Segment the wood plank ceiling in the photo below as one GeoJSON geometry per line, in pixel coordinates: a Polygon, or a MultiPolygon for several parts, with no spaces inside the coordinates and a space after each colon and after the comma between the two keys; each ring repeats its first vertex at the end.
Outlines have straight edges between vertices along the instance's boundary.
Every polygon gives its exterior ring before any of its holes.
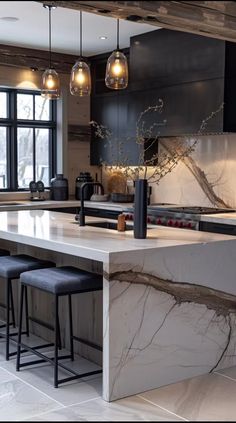
{"type": "MultiPolygon", "coordinates": [[[[114,17],[142,23],[143,22],[155,26],[203,35],[215,38],[236,42],[236,2],[232,1],[45,1],[43,0],[38,3],[55,5],[61,7],[90,12],[101,15],[114,17]]],[[[0,45],[0,64],[7,65],[25,67],[34,67],[43,70],[47,67],[48,59],[48,52],[37,50],[4,45],[0,45]]],[[[52,65],[60,72],[69,73],[77,57],[75,56],[57,53],[53,53],[53,61],[52,65]]]]}
{"type": "Polygon", "coordinates": [[[94,13],[132,21],[146,23],[165,28],[198,34],[220,39],[236,42],[236,1],[39,1],[40,3],[49,4],[72,9],[81,10],[94,13]]]}

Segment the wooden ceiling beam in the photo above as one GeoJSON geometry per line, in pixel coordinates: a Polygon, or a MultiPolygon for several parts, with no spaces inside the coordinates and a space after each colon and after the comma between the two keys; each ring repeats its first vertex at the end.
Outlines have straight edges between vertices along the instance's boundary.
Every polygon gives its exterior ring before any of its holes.
{"type": "MultiPolygon", "coordinates": [[[[32,49],[18,47],[0,44],[0,64],[3,65],[19,67],[28,68],[36,68],[37,70],[44,71],[48,67],[49,63],[49,55],[48,51],[32,49]]],[[[58,72],[67,74],[71,72],[71,69],[77,59],[77,56],[72,55],[57,53],[52,52],[52,67],[56,69],[58,72]]]]}
{"type": "Polygon", "coordinates": [[[147,23],[157,27],[162,27],[185,32],[189,32],[210,37],[236,42],[236,2],[232,1],[38,1],[41,3],[53,5],[61,7],[84,11],[106,16],[134,21],[141,23],[147,23]]]}

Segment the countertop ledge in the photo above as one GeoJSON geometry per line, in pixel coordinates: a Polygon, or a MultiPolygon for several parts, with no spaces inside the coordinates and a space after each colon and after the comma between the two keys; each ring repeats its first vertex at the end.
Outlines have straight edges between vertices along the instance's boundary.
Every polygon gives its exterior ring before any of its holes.
{"type": "MultiPolygon", "coordinates": [[[[120,232],[113,230],[89,226],[80,227],[74,220],[74,216],[70,214],[43,210],[27,210],[23,211],[10,211],[1,213],[0,226],[0,238],[11,241],[17,242],[64,253],[100,261],[106,261],[110,254],[116,253],[121,253],[142,250],[145,254],[149,250],[170,247],[186,246],[195,244],[204,245],[210,243],[217,243],[221,241],[225,241],[236,242],[235,237],[227,235],[217,234],[156,226],[148,225],[147,239],[135,239],[133,235],[133,231],[120,232]]],[[[86,222],[103,221],[109,219],[102,219],[86,216],[86,222]]]]}
{"type": "Polygon", "coordinates": [[[203,222],[207,222],[223,224],[230,225],[236,225],[236,212],[230,212],[228,213],[210,214],[202,215],[201,217],[201,221],[203,222]]]}
{"type": "MultiPolygon", "coordinates": [[[[38,209],[63,208],[69,208],[80,207],[80,201],[76,200],[60,201],[47,200],[41,201],[19,200],[15,199],[17,200],[0,201],[0,212],[5,211],[30,210],[38,209]]],[[[101,209],[107,210],[122,211],[128,207],[133,206],[133,203],[114,203],[107,201],[108,202],[103,202],[85,201],[85,207],[101,209]]]]}

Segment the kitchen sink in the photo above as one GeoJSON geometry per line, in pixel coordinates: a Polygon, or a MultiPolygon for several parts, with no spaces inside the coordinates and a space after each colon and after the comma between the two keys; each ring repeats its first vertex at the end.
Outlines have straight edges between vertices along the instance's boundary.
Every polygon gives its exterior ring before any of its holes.
{"type": "MultiPolygon", "coordinates": [[[[104,221],[100,222],[90,222],[86,223],[86,226],[90,226],[102,228],[113,230],[117,230],[117,223],[115,222],[104,221]]],[[[127,225],[126,223],[126,230],[133,230],[133,226],[131,225],[127,225]]]]}

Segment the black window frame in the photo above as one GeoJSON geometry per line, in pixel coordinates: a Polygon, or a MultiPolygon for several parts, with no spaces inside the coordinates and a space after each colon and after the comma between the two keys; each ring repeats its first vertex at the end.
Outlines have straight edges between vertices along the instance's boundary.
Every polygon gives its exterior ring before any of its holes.
{"type": "MultiPolygon", "coordinates": [[[[49,181],[56,173],[56,139],[57,115],[56,100],[49,100],[49,106],[50,120],[44,121],[45,120],[25,119],[17,119],[17,94],[23,94],[40,95],[40,91],[23,89],[7,88],[0,87],[0,92],[7,92],[7,118],[0,118],[0,127],[7,127],[7,171],[8,188],[0,188],[0,192],[24,191],[28,191],[30,188],[19,188],[18,185],[17,158],[17,128],[44,128],[49,129],[49,181]]],[[[35,173],[35,158],[34,160],[34,175],[35,173]]],[[[35,147],[33,154],[35,157],[35,147]]],[[[33,141],[35,146],[35,138],[33,141]]],[[[45,186],[45,188],[49,188],[49,186],[45,186]]],[[[32,134],[35,134],[34,130],[32,134]]]]}

